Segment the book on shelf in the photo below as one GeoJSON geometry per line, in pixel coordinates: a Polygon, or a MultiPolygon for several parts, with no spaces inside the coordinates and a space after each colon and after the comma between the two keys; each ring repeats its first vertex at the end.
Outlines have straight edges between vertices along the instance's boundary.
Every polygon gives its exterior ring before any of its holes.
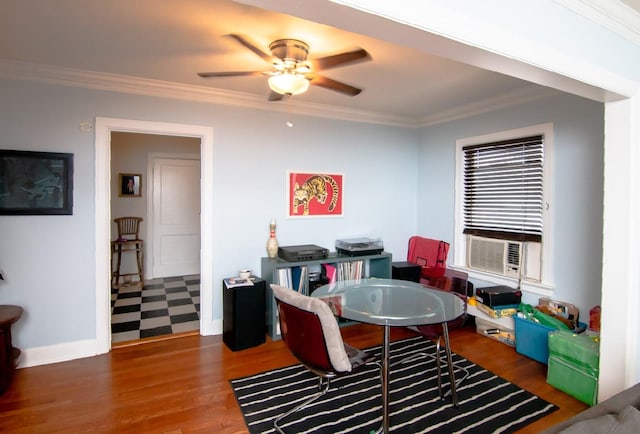
{"type": "Polygon", "coordinates": [[[277,269],[277,284],[305,294],[307,293],[307,286],[308,270],[307,266],[295,266],[293,267],[285,267],[277,269]]]}
{"type": "Polygon", "coordinates": [[[362,271],[364,263],[364,261],[360,260],[356,260],[354,261],[348,261],[342,262],[338,264],[338,274],[337,281],[352,280],[359,281],[362,275],[362,271]]]}
{"type": "Polygon", "coordinates": [[[327,263],[328,264],[322,264],[323,273],[326,277],[328,279],[328,283],[335,283],[337,278],[337,270],[335,266],[327,263]]]}

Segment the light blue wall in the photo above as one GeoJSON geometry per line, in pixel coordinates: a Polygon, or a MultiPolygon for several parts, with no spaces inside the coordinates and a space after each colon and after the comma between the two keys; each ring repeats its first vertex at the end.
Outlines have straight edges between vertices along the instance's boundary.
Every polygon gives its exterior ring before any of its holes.
{"type": "MultiPolygon", "coordinates": [[[[407,238],[414,232],[416,224],[417,131],[398,128],[310,118],[293,115],[294,128],[287,128],[284,123],[290,116],[279,113],[226,107],[206,104],[4,80],[0,80],[0,133],[2,149],[69,152],[74,154],[74,208],[72,216],[0,216],[0,267],[7,275],[9,281],[0,284],[0,304],[16,304],[24,307],[25,315],[13,328],[15,346],[27,349],[95,339],[95,271],[94,134],[80,131],[79,124],[84,121],[94,122],[95,116],[210,126],[214,129],[214,221],[210,222],[214,229],[214,291],[220,291],[220,280],[245,266],[259,271],[260,259],[264,255],[270,219],[275,217],[278,224],[277,236],[282,245],[314,243],[333,249],[335,239],[360,236],[381,237],[387,250],[404,258],[407,238]],[[285,219],[285,182],[287,170],[339,172],[345,174],[344,218],[285,219]]],[[[214,319],[222,318],[221,305],[215,304],[214,319]]]]}
{"type": "MultiPolygon", "coordinates": [[[[278,225],[277,237],[281,245],[311,243],[333,248],[335,239],[360,236],[381,237],[396,260],[405,260],[407,238],[414,233],[432,234],[442,239],[452,239],[455,139],[547,122],[555,124],[555,280],[558,299],[574,302],[583,310],[599,302],[601,259],[603,105],[575,97],[562,96],[464,120],[418,130],[318,119],[293,115],[294,129],[284,125],[288,115],[198,103],[0,80],[2,148],[75,153],[74,216],[0,216],[0,266],[7,274],[8,282],[0,285],[0,303],[22,305],[26,315],[15,325],[14,338],[18,347],[34,348],[95,338],[94,205],[94,134],[80,131],[79,123],[98,116],[213,126],[214,134],[214,281],[218,292],[220,280],[245,266],[259,271],[260,257],[264,256],[269,220],[276,218],[278,225]],[[286,219],[285,171],[289,170],[333,172],[344,173],[345,191],[344,218],[286,219]]],[[[215,304],[214,319],[221,318],[221,306],[215,304]]]]}
{"type": "Polygon", "coordinates": [[[604,104],[569,95],[559,94],[552,98],[423,129],[419,154],[418,193],[418,232],[453,242],[454,226],[455,142],[459,139],[550,122],[554,124],[554,153],[553,157],[554,199],[552,206],[554,233],[553,247],[555,299],[577,304],[581,311],[581,320],[588,321],[588,309],[600,303],[602,248],[604,104]]]}

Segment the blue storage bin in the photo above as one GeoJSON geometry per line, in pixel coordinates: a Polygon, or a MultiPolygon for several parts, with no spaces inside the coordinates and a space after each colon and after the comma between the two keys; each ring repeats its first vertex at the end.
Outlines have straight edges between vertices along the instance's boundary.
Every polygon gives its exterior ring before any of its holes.
{"type": "Polygon", "coordinates": [[[515,347],[517,352],[547,365],[549,356],[548,343],[548,336],[554,329],[516,315],[514,316],[515,342],[515,347]]]}
{"type": "MultiPolygon", "coordinates": [[[[556,331],[555,329],[521,317],[517,315],[514,317],[515,347],[517,352],[545,364],[548,364],[549,350],[548,338],[550,333],[556,331]]],[[[586,329],[586,324],[578,322],[578,331],[586,329]]]]}

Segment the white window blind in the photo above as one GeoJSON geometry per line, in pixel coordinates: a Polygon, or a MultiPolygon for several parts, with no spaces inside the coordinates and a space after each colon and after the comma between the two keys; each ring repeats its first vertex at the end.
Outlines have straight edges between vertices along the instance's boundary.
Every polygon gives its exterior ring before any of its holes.
{"type": "Polygon", "coordinates": [[[463,201],[464,219],[464,233],[494,238],[521,241],[532,241],[541,242],[543,227],[543,135],[463,147],[464,163],[464,197],[463,201]]]}

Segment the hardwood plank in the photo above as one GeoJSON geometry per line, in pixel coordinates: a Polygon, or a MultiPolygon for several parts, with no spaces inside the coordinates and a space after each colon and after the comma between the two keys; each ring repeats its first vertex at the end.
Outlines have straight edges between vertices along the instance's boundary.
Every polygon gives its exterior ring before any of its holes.
{"type": "MultiPolygon", "coordinates": [[[[0,431],[16,433],[89,432],[150,433],[246,433],[247,429],[228,380],[296,363],[282,341],[270,341],[260,346],[233,353],[224,345],[220,336],[187,336],[116,348],[109,354],[66,362],[17,370],[13,382],[5,394],[0,397],[0,431]]],[[[519,432],[534,433],[584,410],[587,406],[548,385],[546,381],[546,366],[516,353],[513,348],[478,335],[473,327],[452,331],[452,350],[527,390],[559,406],[559,410],[519,432]]],[[[380,344],[382,333],[379,327],[368,325],[355,325],[342,328],[345,341],[362,348],[380,344]]],[[[407,328],[392,329],[392,339],[397,340],[415,334],[407,328]]]]}

